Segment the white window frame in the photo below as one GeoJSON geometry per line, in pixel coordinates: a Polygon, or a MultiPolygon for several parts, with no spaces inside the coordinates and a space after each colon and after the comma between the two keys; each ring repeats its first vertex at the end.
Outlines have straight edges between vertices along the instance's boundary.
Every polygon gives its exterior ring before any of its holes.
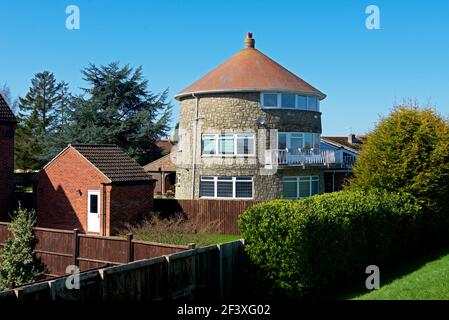
{"type": "MultiPolygon", "coordinates": [[[[305,149],[306,139],[306,134],[311,134],[312,136],[312,148],[316,150],[315,145],[319,145],[321,138],[320,139],[320,134],[316,133],[304,132],[279,132],[278,131],[277,136],[278,141],[277,148],[279,148],[279,135],[284,134],[286,135],[286,147],[287,149],[291,149],[291,137],[294,135],[301,135],[302,139],[302,144],[301,149],[307,150],[311,150],[309,149],[305,149]]],[[[319,151],[319,146],[318,149],[319,151]]]]}
{"type": "MultiPolygon", "coordinates": [[[[316,181],[317,183],[318,181],[318,193],[316,194],[320,194],[320,177],[317,175],[312,175],[306,176],[302,175],[304,176],[284,176],[283,179],[283,187],[284,185],[284,181],[288,179],[290,183],[294,179],[296,179],[296,197],[294,198],[286,198],[284,199],[291,200],[302,199],[307,198],[313,195],[312,192],[312,182],[316,181]],[[309,185],[309,195],[304,197],[305,196],[301,197],[300,194],[300,182],[305,180],[308,179],[309,185]]],[[[283,193],[284,195],[284,190],[283,193]]]]}
{"type": "Polygon", "coordinates": [[[202,157],[254,157],[256,152],[255,147],[256,149],[255,138],[255,134],[251,132],[245,133],[244,131],[239,133],[234,133],[214,134],[210,134],[206,133],[202,134],[201,141],[201,153],[202,157]],[[252,140],[252,153],[246,154],[242,154],[238,153],[237,140],[243,139],[243,136],[249,136],[252,140]],[[232,154],[222,154],[220,148],[220,139],[225,136],[232,136],[234,149],[232,154]],[[203,154],[203,142],[205,137],[213,137],[215,140],[215,154],[203,154]]]}
{"type": "Polygon", "coordinates": [[[286,108],[282,107],[282,94],[293,94],[295,93],[285,92],[272,92],[266,91],[268,92],[261,92],[260,95],[260,108],[263,109],[274,109],[293,110],[312,111],[316,112],[320,112],[320,100],[318,97],[310,95],[299,94],[295,94],[295,105],[292,109],[292,107],[286,108]],[[277,106],[265,106],[264,101],[264,95],[267,94],[276,94],[277,96],[277,106]],[[306,108],[300,108],[298,101],[298,96],[305,97],[306,99],[306,108]],[[316,99],[317,103],[316,110],[313,110],[309,105],[309,99],[313,99],[311,98],[316,99]]]}
{"type": "Polygon", "coordinates": [[[225,199],[249,200],[254,198],[254,178],[251,176],[231,176],[233,177],[225,176],[201,176],[200,179],[200,198],[205,199],[220,199],[227,200],[225,199]],[[233,183],[232,184],[232,197],[219,197],[217,196],[218,184],[219,178],[224,178],[222,177],[231,178],[233,179],[228,181],[233,183]],[[240,182],[251,182],[252,186],[251,195],[251,197],[236,197],[236,185],[237,181],[240,182]],[[201,196],[201,183],[204,181],[210,182],[213,181],[214,183],[214,196],[201,196]],[[237,178],[241,178],[244,177],[248,177],[248,179],[244,180],[237,180],[237,178]]]}

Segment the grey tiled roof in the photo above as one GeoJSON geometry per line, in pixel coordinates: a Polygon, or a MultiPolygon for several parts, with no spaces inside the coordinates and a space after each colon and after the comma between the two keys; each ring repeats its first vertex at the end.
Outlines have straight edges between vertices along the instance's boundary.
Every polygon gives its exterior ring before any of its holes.
{"type": "Polygon", "coordinates": [[[4,99],[0,93],[0,122],[15,123],[16,121],[16,119],[13,113],[4,99]]]}
{"type": "Polygon", "coordinates": [[[125,153],[122,149],[115,145],[105,144],[97,144],[93,145],[85,144],[78,144],[74,145],[70,145],[80,153],[100,171],[113,182],[136,182],[153,181],[152,177],[144,171],[143,167],[139,165],[136,161],[125,153]]]}

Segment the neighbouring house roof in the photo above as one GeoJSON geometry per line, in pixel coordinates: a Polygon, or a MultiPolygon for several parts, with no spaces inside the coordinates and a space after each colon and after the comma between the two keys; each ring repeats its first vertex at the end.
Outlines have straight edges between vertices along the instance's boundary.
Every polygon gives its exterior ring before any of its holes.
{"type": "Polygon", "coordinates": [[[154,145],[161,150],[164,155],[170,152],[172,148],[175,145],[170,140],[166,139],[167,140],[161,140],[154,142],[154,145]]]}
{"type": "Polygon", "coordinates": [[[123,182],[148,181],[152,180],[151,176],[146,173],[142,166],[139,165],[135,160],[125,153],[122,149],[115,145],[99,145],[77,144],[75,145],[70,145],[75,149],[97,168],[100,171],[113,182],[123,182]]]}
{"type": "Polygon", "coordinates": [[[346,136],[322,136],[321,139],[322,140],[329,143],[337,146],[351,149],[357,152],[359,152],[360,151],[363,144],[366,140],[366,136],[355,136],[355,134],[352,138],[352,144],[350,141],[350,137],[346,136]]]}
{"type": "Polygon", "coordinates": [[[9,107],[7,103],[1,94],[0,95],[0,123],[16,123],[16,118],[15,116],[9,107]]]}
{"type": "Polygon", "coordinates": [[[315,95],[321,99],[325,99],[326,95],[270,58],[254,48],[254,40],[251,33],[248,33],[245,43],[245,48],[226,61],[197,81],[177,94],[175,98],[179,100],[183,97],[196,93],[219,93],[230,92],[289,91],[315,95]]]}
{"type": "Polygon", "coordinates": [[[111,183],[145,182],[151,182],[155,180],[132,158],[128,155],[120,148],[116,145],[110,144],[74,144],[67,147],[44,167],[44,169],[56,161],[58,157],[64,153],[67,149],[72,148],[75,150],[88,161],[98,170],[109,179],[111,183]]]}
{"type": "Polygon", "coordinates": [[[161,171],[168,172],[175,172],[176,170],[176,166],[171,160],[170,154],[167,154],[161,158],[149,163],[143,167],[146,172],[157,172],[161,171]]]}

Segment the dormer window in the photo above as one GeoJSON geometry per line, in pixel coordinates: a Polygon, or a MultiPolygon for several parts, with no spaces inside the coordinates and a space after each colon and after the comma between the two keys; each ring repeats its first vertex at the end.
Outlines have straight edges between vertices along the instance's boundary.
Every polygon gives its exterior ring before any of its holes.
{"type": "Polygon", "coordinates": [[[265,93],[261,93],[261,108],[266,109],[289,109],[311,111],[319,111],[319,99],[314,96],[299,95],[295,94],[287,93],[263,92],[265,93]]]}

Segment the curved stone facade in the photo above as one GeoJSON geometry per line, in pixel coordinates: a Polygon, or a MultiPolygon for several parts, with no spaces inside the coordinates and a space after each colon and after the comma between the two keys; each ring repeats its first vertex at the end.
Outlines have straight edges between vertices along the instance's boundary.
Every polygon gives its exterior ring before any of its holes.
{"type": "MultiPolygon", "coordinates": [[[[182,99],[180,103],[180,120],[179,129],[180,139],[179,150],[176,155],[177,174],[176,199],[192,199],[192,187],[196,189],[194,198],[199,198],[199,186],[200,176],[253,176],[254,200],[266,200],[279,198],[282,193],[282,177],[287,174],[283,171],[275,172],[263,170],[264,166],[265,149],[274,143],[270,130],[276,129],[280,132],[300,132],[321,133],[321,112],[299,110],[265,109],[260,109],[260,92],[252,93],[228,93],[203,95],[199,96],[198,113],[198,122],[195,136],[196,98],[190,97],[182,99]],[[251,132],[255,133],[255,156],[201,156],[201,138],[203,134],[220,133],[242,133],[251,132]],[[192,162],[195,151],[194,141],[196,141],[196,168],[194,185],[192,186],[192,162]],[[260,125],[263,119],[264,125],[260,125]]],[[[322,182],[322,173],[318,171],[309,171],[301,170],[301,175],[313,174],[319,175],[322,182]]],[[[294,171],[289,171],[287,175],[294,175],[294,171]]],[[[325,187],[320,187],[323,191],[325,187]]]]}

